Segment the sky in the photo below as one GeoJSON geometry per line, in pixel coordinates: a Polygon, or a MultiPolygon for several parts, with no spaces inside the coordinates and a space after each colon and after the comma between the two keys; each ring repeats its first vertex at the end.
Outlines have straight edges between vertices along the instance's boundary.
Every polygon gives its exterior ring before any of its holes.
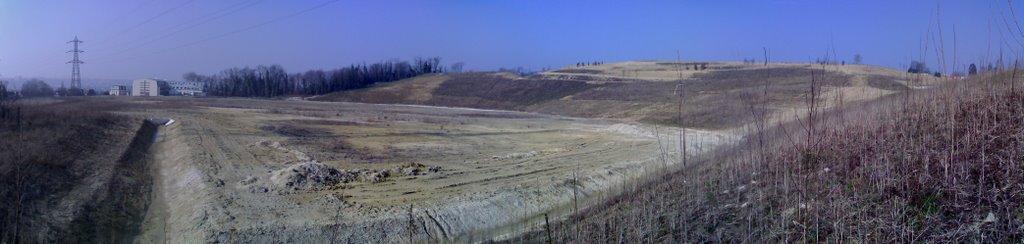
{"type": "Polygon", "coordinates": [[[531,70],[560,67],[583,61],[675,60],[678,56],[684,60],[735,61],[751,58],[763,59],[763,48],[770,49],[771,61],[808,62],[830,55],[851,63],[855,54],[861,54],[866,64],[902,68],[912,60],[924,59],[933,69],[940,65],[933,44],[941,41],[949,67],[955,54],[958,65],[994,59],[1002,49],[1007,58],[1024,51],[1024,38],[1014,23],[1024,17],[1024,3],[1001,0],[924,1],[910,0],[798,0],[586,1],[478,1],[462,0],[416,1],[394,0],[355,1],[341,0],[48,0],[44,1],[0,0],[0,80],[16,77],[70,78],[71,40],[77,36],[82,42],[82,76],[86,79],[130,79],[149,78],[178,79],[186,72],[213,74],[227,68],[279,64],[291,73],[396,59],[408,60],[418,57],[441,57],[443,63],[464,62],[466,70],[489,70],[520,67],[531,70]],[[930,35],[927,53],[922,43],[930,35]]]}

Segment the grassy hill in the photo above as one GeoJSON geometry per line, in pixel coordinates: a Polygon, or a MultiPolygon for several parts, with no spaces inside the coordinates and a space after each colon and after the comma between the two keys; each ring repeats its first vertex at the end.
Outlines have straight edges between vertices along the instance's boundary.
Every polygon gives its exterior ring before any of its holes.
{"type": "Polygon", "coordinates": [[[591,242],[830,242],[967,242],[996,243],[1019,242],[1024,236],[1024,198],[1023,144],[1019,141],[1024,135],[1024,94],[1014,72],[995,75],[985,75],[967,80],[952,80],[932,89],[911,91],[854,106],[847,106],[828,111],[804,109],[810,116],[757,131],[743,143],[702,159],[695,165],[664,176],[651,177],[623,187],[624,192],[603,204],[514,240],[518,241],[591,242]]]}
{"type": "Polygon", "coordinates": [[[581,67],[568,67],[525,77],[504,73],[433,74],[378,85],[363,89],[334,93],[314,98],[317,100],[393,104],[411,104],[513,110],[579,117],[620,119],[648,123],[707,129],[722,129],[735,128],[751,122],[750,105],[757,101],[765,101],[770,105],[762,108],[778,114],[799,107],[805,94],[811,89],[813,81],[827,93],[825,99],[847,102],[864,101],[908,89],[911,77],[894,70],[861,65],[827,66],[804,64],[772,63],[766,66],[759,64],[725,63],[664,62],[648,61],[616,63],[581,67]],[[681,108],[682,120],[677,119],[681,108]]]}

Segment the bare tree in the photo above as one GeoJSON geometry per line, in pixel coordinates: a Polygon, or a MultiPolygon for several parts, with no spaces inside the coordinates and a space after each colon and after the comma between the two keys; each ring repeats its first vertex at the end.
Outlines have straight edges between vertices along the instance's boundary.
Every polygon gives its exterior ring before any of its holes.
{"type": "Polygon", "coordinates": [[[460,73],[463,71],[464,63],[465,62],[456,62],[451,65],[449,69],[449,72],[456,73],[460,73]]]}
{"type": "Polygon", "coordinates": [[[55,91],[51,86],[44,82],[40,80],[36,79],[32,79],[22,84],[21,94],[25,97],[34,97],[49,96],[53,96],[55,91]]]}
{"type": "Polygon", "coordinates": [[[926,64],[924,62],[916,61],[912,61],[908,70],[909,73],[926,73],[924,74],[930,73],[930,71],[926,64]]]}

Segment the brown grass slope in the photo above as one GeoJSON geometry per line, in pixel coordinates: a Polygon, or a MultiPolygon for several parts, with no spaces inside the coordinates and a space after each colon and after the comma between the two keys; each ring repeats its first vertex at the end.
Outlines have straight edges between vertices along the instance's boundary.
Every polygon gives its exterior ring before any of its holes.
{"type": "Polygon", "coordinates": [[[0,242],[12,243],[25,242],[113,242],[112,238],[127,238],[123,232],[130,232],[131,219],[137,217],[145,207],[144,202],[131,201],[136,198],[145,199],[146,186],[139,183],[146,177],[131,177],[144,174],[140,156],[128,146],[145,142],[131,142],[138,129],[141,119],[109,114],[103,104],[91,103],[88,107],[75,102],[58,102],[54,103],[25,105],[21,107],[23,115],[20,125],[15,121],[0,121],[0,185],[0,221],[0,242]]]}
{"type": "Polygon", "coordinates": [[[512,240],[596,243],[601,242],[881,242],[972,242],[995,243],[1020,242],[1024,237],[1024,158],[1024,91],[1009,81],[1021,75],[1010,72],[962,81],[953,81],[935,89],[898,94],[865,104],[824,112],[806,109],[807,117],[767,130],[758,130],[737,146],[704,158],[695,166],[664,176],[625,186],[625,193],[568,219],[512,240]]]}
{"type": "Polygon", "coordinates": [[[800,102],[807,83],[814,76],[824,81],[826,90],[855,87],[862,88],[873,98],[893,91],[904,90],[907,78],[891,70],[865,66],[846,65],[842,69],[822,70],[808,64],[773,64],[769,66],[735,63],[712,63],[704,70],[685,70],[671,62],[627,62],[596,66],[566,68],[525,77],[502,73],[433,74],[379,85],[363,89],[334,93],[315,98],[316,100],[392,104],[408,104],[512,110],[578,117],[620,119],[649,123],[708,129],[736,128],[751,122],[750,114],[742,110],[747,106],[744,99],[768,100],[771,110],[778,112],[789,108],[800,102]],[[770,97],[761,99],[765,76],[774,82],[768,89],[770,97]],[[683,120],[677,120],[680,100],[681,90],[683,120]],[[636,71],[637,76],[615,74],[632,74],[636,71]]]}

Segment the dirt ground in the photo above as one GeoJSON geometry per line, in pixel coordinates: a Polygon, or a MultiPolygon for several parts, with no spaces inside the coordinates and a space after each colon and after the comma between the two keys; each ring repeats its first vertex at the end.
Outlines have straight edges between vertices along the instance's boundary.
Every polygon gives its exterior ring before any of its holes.
{"type": "MultiPolygon", "coordinates": [[[[419,106],[242,99],[180,98],[117,99],[133,105],[121,113],[175,119],[175,123],[161,128],[154,149],[154,199],[144,222],[139,242],[287,241],[292,242],[356,241],[363,242],[422,240],[483,240],[504,234],[502,227],[527,221],[572,203],[574,188],[583,206],[589,205],[588,196],[607,193],[623,182],[678,162],[678,131],[661,129],[657,137],[652,127],[619,121],[572,118],[529,113],[419,106]],[[666,162],[657,155],[661,146],[671,153],[666,162]],[[579,183],[573,184],[574,173],[579,183]]],[[[733,135],[712,131],[687,130],[688,154],[696,154],[732,140],[733,135]]]]}

